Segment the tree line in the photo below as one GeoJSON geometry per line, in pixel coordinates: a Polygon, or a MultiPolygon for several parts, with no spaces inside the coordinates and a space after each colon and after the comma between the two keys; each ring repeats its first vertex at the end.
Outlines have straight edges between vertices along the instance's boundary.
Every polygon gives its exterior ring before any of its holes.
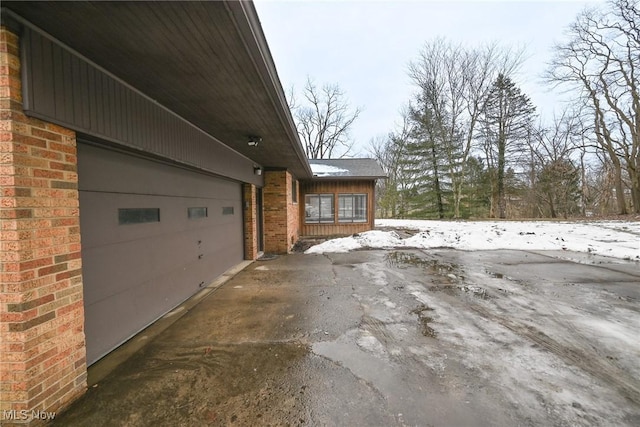
{"type": "MultiPolygon", "coordinates": [[[[554,46],[554,54],[544,77],[549,87],[571,93],[572,101],[549,122],[540,121],[540,112],[516,82],[517,71],[524,61],[523,51],[506,48],[496,43],[477,47],[459,45],[442,38],[427,41],[407,70],[416,92],[401,113],[401,124],[386,136],[375,138],[370,144],[370,151],[387,173],[389,179],[379,182],[377,202],[379,217],[412,218],[480,218],[563,217],[610,214],[640,213],[640,16],[638,0],[609,0],[606,5],[581,12],[568,29],[566,41],[554,46]]],[[[294,108],[294,118],[310,159],[335,157],[336,148],[342,146],[343,156],[349,149],[348,129],[360,112],[350,109],[337,85],[325,86],[320,90],[309,80],[305,89],[307,105],[294,108]]]]}
{"type": "Polygon", "coordinates": [[[612,0],[602,9],[584,10],[569,28],[567,42],[554,46],[554,56],[545,75],[546,84],[572,92],[574,101],[548,123],[540,122],[536,107],[513,79],[523,59],[522,52],[506,49],[496,44],[478,47],[455,45],[442,38],[427,42],[409,68],[409,76],[416,89],[415,96],[402,112],[401,126],[386,137],[371,141],[371,151],[390,177],[378,189],[379,215],[383,217],[456,218],[483,217],[497,218],[546,217],[552,218],[617,213],[640,212],[640,20],[637,0],[612,0]]]}

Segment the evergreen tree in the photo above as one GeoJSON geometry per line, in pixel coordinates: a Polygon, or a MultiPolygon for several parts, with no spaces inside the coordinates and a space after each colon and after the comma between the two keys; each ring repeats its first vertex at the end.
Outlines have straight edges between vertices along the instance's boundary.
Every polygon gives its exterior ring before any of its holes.
{"type": "Polygon", "coordinates": [[[412,124],[412,131],[410,140],[406,147],[406,154],[405,167],[411,171],[411,175],[415,177],[415,187],[410,196],[413,216],[428,218],[443,218],[452,216],[451,208],[452,190],[451,177],[449,176],[451,163],[450,154],[452,142],[446,137],[441,116],[435,113],[423,96],[419,96],[414,105],[409,107],[409,118],[412,124]]]}
{"type": "Polygon", "coordinates": [[[499,74],[490,91],[485,102],[481,119],[481,127],[480,138],[484,141],[485,152],[490,168],[495,170],[493,186],[495,190],[494,200],[492,200],[493,216],[495,216],[495,205],[497,204],[499,218],[506,218],[506,212],[505,173],[507,169],[507,158],[524,147],[535,112],[535,108],[528,97],[524,95],[511,79],[503,74],[499,74]]]}
{"type": "Polygon", "coordinates": [[[482,158],[472,156],[467,161],[466,172],[464,178],[466,185],[465,197],[462,205],[463,209],[462,216],[466,218],[471,217],[478,217],[483,218],[488,216],[491,202],[491,186],[489,172],[485,167],[482,158]]]}

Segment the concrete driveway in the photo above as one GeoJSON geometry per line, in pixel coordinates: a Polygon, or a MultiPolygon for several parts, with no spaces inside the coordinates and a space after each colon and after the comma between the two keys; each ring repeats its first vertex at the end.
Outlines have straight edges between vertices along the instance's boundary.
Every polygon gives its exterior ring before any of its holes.
{"type": "Polygon", "coordinates": [[[70,426],[316,425],[345,426],[640,426],[640,264],[565,252],[523,252],[503,250],[482,252],[399,250],[384,250],[322,255],[295,254],[253,263],[191,308],[182,317],[88,391],[84,397],[57,418],[56,424],[70,426]]]}

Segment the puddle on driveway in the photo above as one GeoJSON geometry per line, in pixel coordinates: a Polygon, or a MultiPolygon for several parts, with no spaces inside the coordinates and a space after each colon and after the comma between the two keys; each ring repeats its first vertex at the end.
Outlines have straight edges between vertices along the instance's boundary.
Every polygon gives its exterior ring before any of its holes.
{"type": "Polygon", "coordinates": [[[455,296],[459,294],[457,286],[450,284],[446,284],[442,285],[438,285],[428,286],[427,289],[428,290],[432,292],[443,292],[449,295],[455,296]]]}
{"type": "Polygon", "coordinates": [[[431,264],[430,260],[426,260],[417,256],[417,255],[412,253],[399,251],[389,251],[385,256],[385,261],[389,266],[397,268],[421,267],[428,268],[431,264]]]}
{"type": "Polygon", "coordinates": [[[459,266],[455,264],[445,263],[437,259],[425,259],[413,253],[401,251],[390,251],[385,256],[385,262],[392,267],[402,269],[413,267],[418,267],[427,269],[429,273],[446,275],[451,274],[459,270],[459,266]]]}
{"type": "Polygon", "coordinates": [[[433,321],[433,318],[425,314],[425,312],[433,311],[433,309],[424,304],[422,304],[409,312],[412,314],[416,314],[418,316],[418,320],[421,326],[422,335],[433,338],[436,338],[437,334],[435,330],[428,324],[433,321]]]}
{"type": "MultiPolygon", "coordinates": [[[[491,295],[490,295],[486,288],[480,286],[474,285],[460,285],[447,284],[443,285],[435,285],[427,287],[427,290],[434,292],[442,292],[449,295],[459,297],[465,295],[470,295],[477,298],[486,299],[491,299],[496,297],[491,295]]],[[[499,289],[504,292],[506,291],[499,289]]]]}
{"type": "Polygon", "coordinates": [[[487,269],[487,270],[484,271],[489,275],[494,278],[501,279],[505,278],[505,276],[503,274],[494,272],[487,269]]]}
{"type": "MultiPolygon", "coordinates": [[[[432,292],[443,292],[449,295],[459,297],[465,295],[470,295],[477,298],[486,299],[492,298],[485,287],[470,283],[465,283],[465,276],[464,271],[461,266],[455,263],[444,262],[440,259],[428,258],[424,258],[415,253],[402,251],[390,251],[385,256],[385,261],[388,266],[399,269],[420,268],[426,270],[426,273],[432,276],[438,276],[439,278],[434,285],[425,287],[432,292]]],[[[493,273],[487,270],[484,272],[492,277],[501,279],[506,277],[499,273],[493,273]]],[[[402,290],[405,286],[394,286],[394,290],[402,290]]],[[[429,336],[430,332],[425,335],[429,336]]]]}
{"type": "Polygon", "coordinates": [[[486,299],[491,298],[485,288],[475,285],[465,285],[463,286],[459,286],[458,289],[466,293],[470,294],[474,296],[482,299],[486,299]]]}

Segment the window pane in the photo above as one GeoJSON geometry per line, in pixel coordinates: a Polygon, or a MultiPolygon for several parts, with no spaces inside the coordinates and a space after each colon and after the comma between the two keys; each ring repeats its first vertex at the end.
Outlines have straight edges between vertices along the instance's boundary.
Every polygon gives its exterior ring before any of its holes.
{"type": "Polygon", "coordinates": [[[353,222],[367,222],[367,195],[354,195],[354,209],[353,222]]]}
{"type": "Polygon", "coordinates": [[[349,195],[339,195],[339,219],[342,223],[343,221],[347,222],[350,221],[353,215],[353,198],[349,195]]]}
{"type": "Polygon", "coordinates": [[[189,207],[188,210],[188,218],[191,219],[203,218],[208,216],[207,207],[189,207]]]}
{"type": "Polygon", "coordinates": [[[339,197],[339,222],[367,222],[367,194],[341,194],[339,197]]]}
{"type": "Polygon", "coordinates": [[[292,180],[292,203],[298,203],[298,183],[296,180],[292,180]]]}
{"type": "Polygon", "coordinates": [[[310,223],[315,223],[319,222],[320,216],[320,200],[318,195],[305,195],[305,222],[310,223]]]}
{"type": "Polygon", "coordinates": [[[333,195],[320,195],[320,222],[325,223],[334,223],[334,199],[333,195]]]}
{"type": "Polygon", "coordinates": [[[153,222],[160,222],[160,208],[122,208],[118,210],[118,220],[120,225],[153,222]]]}
{"type": "Polygon", "coordinates": [[[305,196],[305,223],[334,223],[334,196],[329,194],[313,194],[305,196]]]}

